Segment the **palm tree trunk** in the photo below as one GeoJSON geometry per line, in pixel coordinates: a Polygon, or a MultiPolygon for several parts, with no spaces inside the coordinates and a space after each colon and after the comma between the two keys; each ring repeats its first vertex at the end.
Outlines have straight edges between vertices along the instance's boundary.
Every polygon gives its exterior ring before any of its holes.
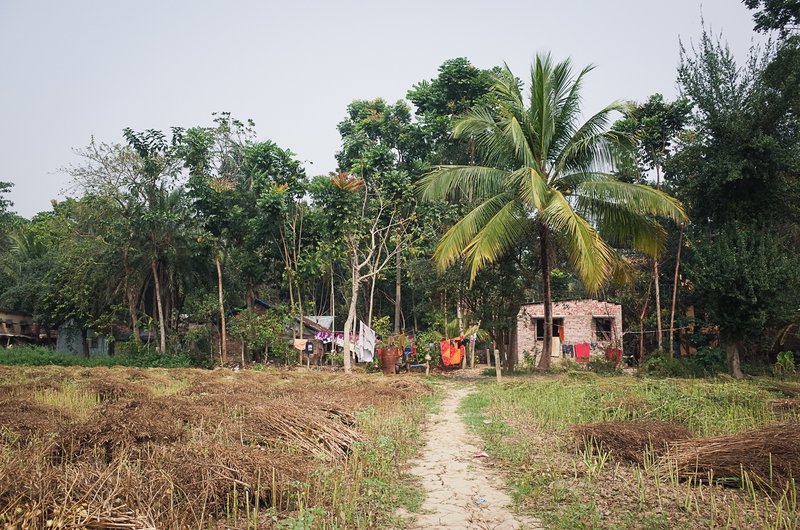
{"type": "Polygon", "coordinates": [[[90,350],[88,338],[88,330],[84,327],[82,327],[81,331],[82,347],[82,351],[85,357],[90,357],[90,350]]]}
{"type": "Polygon", "coordinates": [[[166,349],[165,324],[164,317],[163,304],[161,296],[161,290],[159,274],[158,273],[156,261],[152,259],[151,264],[151,271],[153,275],[156,295],[156,303],[159,320],[159,330],[160,336],[159,351],[163,353],[166,349]]]}
{"type": "Polygon", "coordinates": [[[645,357],[644,342],[644,336],[645,332],[644,327],[644,318],[646,314],[650,299],[650,293],[652,285],[652,282],[648,284],[648,288],[645,296],[641,312],[639,318],[640,337],[639,338],[639,363],[643,362],[645,357]]]}
{"type": "Polygon", "coordinates": [[[300,289],[300,280],[296,279],[294,283],[295,287],[297,287],[297,309],[300,314],[300,323],[298,324],[300,327],[300,337],[302,340],[305,329],[305,317],[303,309],[303,293],[300,289]]]}
{"type": "Polygon", "coordinates": [[[660,288],[659,284],[660,276],[658,258],[654,258],[653,273],[655,289],[655,308],[657,320],[657,342],[659,351],[663,351],[663,344],[662,321],[660,297],[660,288]]]}
{"type": "Polygon", "coordinates": [[[227,360],[227,336],[225,314],[224,305],[223,286],[221,265],[219,256],[215,254],[215,263],[217,272],[218,288],[218,298],[220,318],[220,330],[221,336],[220,349],[221,363],[225,363],[227,360]]]}
{"type": "Polygon", "coordinates": [[[140,344],[141,340],[138,328],[138,316],[136,306],[135,294],[133,289],[130,284],[130,268],[127,249],[123,253],[123,265],[124,275],[123,286],[128,307],[129,314],[131,321],[131,329],[135,344],[140,344]]]}
{"type": "MultiPolygon", "coordinates": [[[[287,268],[286,270],[288,278],[288,288],[290,303],[290,316],[293,320],[294,316],[295,307],[294,294],[294,289],[291,271],[287,268]]],[[[296,332],[296,328],[293,321],[292,324],[292,336],[293,340],[297,338],[296,332]]]]}
{"type": "Polygon", "coordinates": [[[333,268],[333,264],[331,261],[330,268],[331,273],[330,280],[330,305],[331,323],[331,327],[330,329],[331,333],[335,333],[335,300],[334,281],[333,268]]]}
{"type": "MultiPolygon", "coordinates": [[[[662,318],[661,312],[660,293],[660,276],[658,258],[654,258],[654,263],[653,270],[655,286],[655,295],[657,323],[657,342],[659,351],[663,352],[662,318]]],[[[656,185],[656,189],[661,190],[660,165],[655,163],[656,177],[657,178],[656,185]]]]}
{"type": "MultiPolygon", "coordinates": [[[[480,330],[481,320],[478,320],[476,331],[470,338],[470,359],[469,364],[470,368],[474,368],[475,362],[475,346],[477,335],[477,330],[480,330]]],[[[488,364],[488,358],[487,361],[488,364]]]]}
{"type": "MultiPolygon", "coordinates": [[[[463,338],[464,333],[463,314],[461,303],[460,292],[456,307],[457,313],[457,319],[459,331],[459,335],[463,338]]],[[[466,367],[466,354],[462,359],[462,369],[466,367]]]]}
{"type": "Polygon", "coordinates": [[[669,346],[671,354],[674,354],[674,334],[675,336],[674,326],[679,274],[682,243],[682,239],[684,230],[684,226],[682,224],[679,234],[678,247],[676,255],[676,262],[673,281],[673,289],[670,315],[669,334],[669,346]]]}
{"type": "Polygon", "coordinates": [[[401,329],[401,259],[400,252],[397,252],[395,260],[396,260],[395,281],[395,302],[394,325],[394,332],[396,335],[400,333],[401,329]]]}
{"type": "Polygon", "coordinates": [[[542,275],[542,280],[544,308],[544,328],[542,356],[540,360],[538,368],[541,370],[548,370],[550,367],[552,352],[552,330],[553,326],[552,309],[552,299],[549,256],[549,230],[544,224],[540,224],[540,247],[542,275]]]}

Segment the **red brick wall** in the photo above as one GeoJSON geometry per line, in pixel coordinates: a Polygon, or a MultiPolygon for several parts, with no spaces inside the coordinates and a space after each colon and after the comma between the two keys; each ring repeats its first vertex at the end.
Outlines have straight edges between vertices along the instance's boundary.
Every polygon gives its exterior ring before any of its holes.
{"type": "MultiPolygon", "coordinates": [[[[601,353],[608,347],[622,348],[622,305],[591,299],[576,300],[553,302],[553,318],[563,318],[564,326],[564,339],[563,344],[569,345],[583,343],[597,343],[592,353],[601,353]],[[612,318],[612,341],[598,340],[593,318],[606,316],[612,318]]],[[[521,359],[524,351],[540,353],[542,345],[541,339],[537,340],[535,319],[544,317],[544,307],[542,303],[522,305],[518,314],[517,331],[517,348],[521,359]]],[[[561,351],[553,350],[553,358],[561,359],[561,351]]]]}

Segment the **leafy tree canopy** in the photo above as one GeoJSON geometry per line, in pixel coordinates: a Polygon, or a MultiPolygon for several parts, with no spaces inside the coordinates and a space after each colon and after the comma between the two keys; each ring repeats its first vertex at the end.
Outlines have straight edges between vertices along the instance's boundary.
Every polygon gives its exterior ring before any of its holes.
{"type": "Polygon", "coordinates": [[[800,1],[794,0],[744,0],[744,4],[750,9],[756,11],[753,16],[756,31],[765,32],[776,30],[784,37],[797,30],[800,26],[800,1]]]}

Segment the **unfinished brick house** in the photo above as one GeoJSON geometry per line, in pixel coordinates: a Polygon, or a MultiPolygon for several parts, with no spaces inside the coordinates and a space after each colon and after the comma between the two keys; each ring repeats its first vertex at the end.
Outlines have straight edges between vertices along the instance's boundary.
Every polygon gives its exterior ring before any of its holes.
{"type": "MultiPolygon", "coordinates": [[[[601,354],[617,358],[622,356],[622,305],[594,299],[569,300],[553,302],[553,336],[552,363],[567,358],[583,362],[588,361],[589,354],[601,354]]],[[[537,359],[541,356],[544,331],[544,303],[532,303],[522,305],[518,314],[516,345],[520,360],[524,359],[525,352],[537,359]]]]}
{"type": "Polygon", "coordinates": [[[0,310],[0,339],[2,339],[0,346],[6,346],[17,343],[31,343],[35,342],[38,332],[34,325],[32,315],[28,312],[0,310]]]}

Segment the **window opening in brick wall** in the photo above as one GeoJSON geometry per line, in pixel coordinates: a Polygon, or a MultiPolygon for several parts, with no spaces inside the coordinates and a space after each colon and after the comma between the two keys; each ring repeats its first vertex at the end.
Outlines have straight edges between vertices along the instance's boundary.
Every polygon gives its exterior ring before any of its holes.
{"type": "Polygon", "coordinates": [[[613,318],[598,318],[594,318],[595,333],[598,340],[610,341],[612,340],[613,318]]]}
{"type": "MultiPolygon", "coordinates": [[[[552,337],[559,337],[563,340],[564,325],[563,318],[553,318],[553,328],[552,337]]],[[[537,340],[543,340],[544,334],[544,318],[536,318],[536,334],[537,340]]]]}

